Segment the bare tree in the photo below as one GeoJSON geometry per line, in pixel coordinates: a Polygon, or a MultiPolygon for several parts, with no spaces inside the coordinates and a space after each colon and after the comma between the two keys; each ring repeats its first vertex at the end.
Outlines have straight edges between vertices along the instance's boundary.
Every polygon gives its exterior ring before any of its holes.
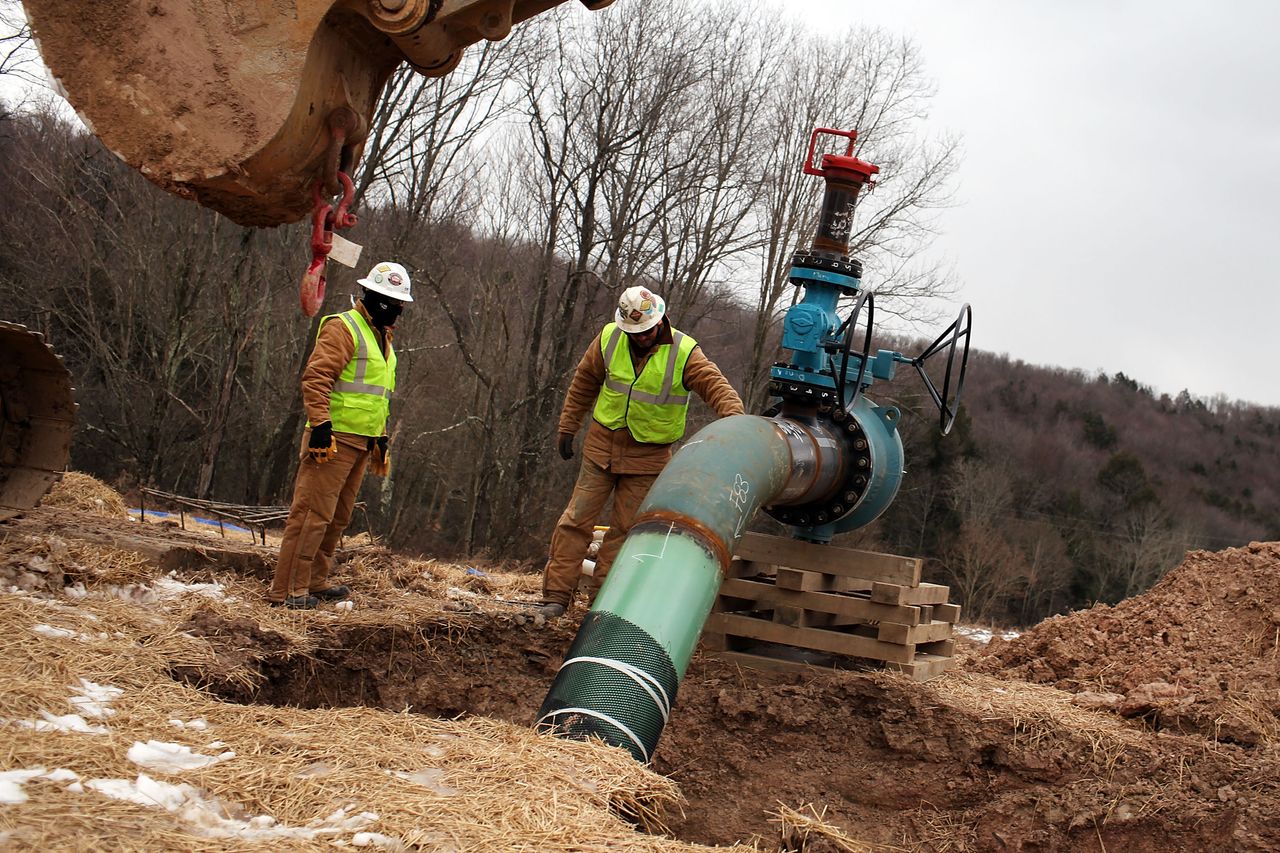
{"type": "Polygon", "coordinates": [[[1022,555],[1010,545],[998,531],[983,523],[965,524],[961,526],[960,532],[943,558],[944,572],[953,590],[963,604],[967,619],[977,623],[989,622],[1004,615],[1010,602],[1022,594],[1027,584],[1026,569],[1022,555]]]}
{"type": "Polygon", "coordinates": [[[271,264],[263,258],[240,256],[234,264],[223,262],[245,248],[242,230],[211,213],[150,188],[90,137],[48,111],[25,114],[6,139],[12,170],[6,176],[6,204],[0,223],[11,249],[3,273],[11,304],[43,306],[42,322],[83,381],[100,390],[81,399],[86,425],[77,452],[107,451],[121,459],[136,481],[173,487],[183,480],[208,493],[235,405],[239,364],[252,338],[252,329],[280,292],[262,285],[275,280],[252,272],[271,264]]]}
{"type": "Polygon", "coordinates": [[[0,76],[8,76],[29,84],[42,85],[41,66],[30,28],[20,4],[17,0],[0,0],[0,76]]]}
{"type": "Polygon", "coordinates": [[[796,33],[787,38],[807,60],[783,65],[774,84],[767,135],[760,143],[763,192],[758,221],[763,232],[753,334],[751,408],[762,405],[766,366],[778,346],[773,331],[781,311],[796,295],[786,279],[793,251],[807,244],[814,227],[823,182],[800,172],[812,128],[819,126],[858,130],[855,155],[881,166],[876,188],[863,194],[855,219],[858,228],[850,237],[850,252],[864,262],[864,280],[882,296],[876,307],[903,317],[919,316],[922,306],[918,297],[943,295],[951,285],[939,271],[912,261],[934,236],[933,211],[950,203],[951,182],[959,161],[959,146],[954,140],[920,141],[932,91],[916,45],[875,30],[859,29],[837,38],[796,33]]]}

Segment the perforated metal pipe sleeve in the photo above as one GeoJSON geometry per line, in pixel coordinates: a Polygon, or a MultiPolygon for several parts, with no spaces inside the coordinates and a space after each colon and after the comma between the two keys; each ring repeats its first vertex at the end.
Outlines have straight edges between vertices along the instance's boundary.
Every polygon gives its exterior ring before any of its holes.
{"type": "Polygon", "coordinates": [[[594,610],[588,614],[539,711],[537,726],[565,737],[580,739],[595,736],[610,744],[627,749],[639,761],[648,763],[669,717],[678,687],[678,678],[669,656],[651,635],[616,614],[594,610]]]}

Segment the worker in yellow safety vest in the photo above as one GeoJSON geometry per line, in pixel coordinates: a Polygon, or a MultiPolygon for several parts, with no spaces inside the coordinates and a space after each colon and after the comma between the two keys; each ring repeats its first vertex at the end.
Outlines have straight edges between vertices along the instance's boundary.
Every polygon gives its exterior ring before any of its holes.
{"type": "Polygon", "coordinates": [[[380,262],[359,283],[363,289],[350,310],[322,318],[314,348],[304,370],[301,383],[307,421],[292,502],[268,601],[293,609],[314,609],[320,600],[337,601],[350,597],[349,587],[328,583],[334,551],[351,517],[365,470],[386,477],[391,463],[386,429],[390,399],[395,389],[396,356],[392,344],[393,327],[405,304],[412,301],[410,275],[400,263],[380,262]]]}
{"type": "Polygon", "coordinates": [[[602,583],[629,530],[640,503],[672,454],[672,444],[684,436],[690,390],[703,399],[720,417],[744,413],[739,395],[694,339],[671,326],[663,299],[650,289],[634,285],[621,294],[614,317],[588,347],[576,369],[559,419],[558,451],[565,460],[573,458],[575,436],[588,412],[592,413],[574,491],[552,534],[549,557],[544,573],[541,613],[548,618],[558,618],[571,605],[595,523],[611,494],[613,499],[611,522],[597,556],[593,580],[602,583]]]}

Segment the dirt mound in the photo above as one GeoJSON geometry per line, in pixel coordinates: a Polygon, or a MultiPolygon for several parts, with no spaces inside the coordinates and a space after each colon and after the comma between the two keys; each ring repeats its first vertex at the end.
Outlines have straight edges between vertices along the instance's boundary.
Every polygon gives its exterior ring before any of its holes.
{"type": "Polygon", "coordinates": [[[41,501],[41,506],[72,509],[97,515],[114,518],[128,518],[127,507],[122,497],[114,490],[99,480],[87,474],[68,470],[41,501]]]}
{"type": "Polygon", "coordinates": [[[1013,640],[995,640],[969,663],[971,669],[1013,679],[1051,685],[1078,694],[1076,702],[1144,721],[1155,728],[1198,733],[1211,739],[1249,745],[1280,742],[1280,543],[1253,543],[1248,546],[1216,552],[1195,551],[1148,592],[1110,607],[1104,605],[1047,620],[1013,640]]]}

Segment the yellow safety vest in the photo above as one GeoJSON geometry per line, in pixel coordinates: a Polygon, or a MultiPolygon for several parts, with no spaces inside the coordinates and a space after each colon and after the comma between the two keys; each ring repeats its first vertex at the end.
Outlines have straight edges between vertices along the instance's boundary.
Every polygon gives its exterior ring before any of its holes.
{"type": "Polygon", "coordinates": [[[351,334],[356,347],[355,353],[342,372],[330,395],[330,413],[333,430],[365,436],[380,436],[384,434],[389,412],[389,399],[395,388],[396,355],[389,344],[387,357],[383,358],[379,336],[362,314],[354,310],[324,317],[319,328],[334,318],[341,320],[351,334]]]}
{"type": "Polygon", "coordinates": [[[601,345],[606,371],[605,381],[599,392],[593,414],[594,419],[610,429],[626,427],[638,442],[668,445],[680,439],[685,431],[689,393],[683,382],[684,369],[690,354],[697,344],[693,338],[673,329],[673,343],[659,345],[636,377],[625,335],[615,323],[609,323],[601,333],[601,345]]]}

